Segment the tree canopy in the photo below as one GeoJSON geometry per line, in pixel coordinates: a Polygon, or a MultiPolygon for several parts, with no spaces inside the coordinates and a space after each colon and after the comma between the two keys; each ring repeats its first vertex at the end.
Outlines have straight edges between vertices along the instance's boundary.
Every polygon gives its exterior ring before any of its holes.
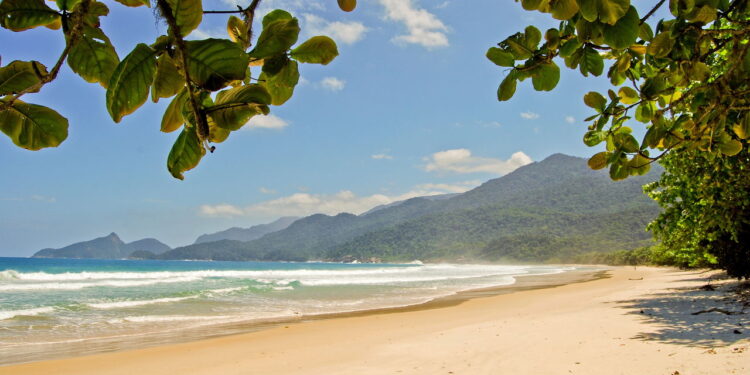
{"type": "MultiPolygon", "coordinates": [[[[298,63],[329,64],[338,54],[336,43],[328,36],[315,36],[298,44],[300,29],[297,18],[283,10],[274,10],[262,18],[262,29],[257,37],[253,31],[254,13],[261,0],[254,0],[246,7],[233,10],[204,10],[202,0],[116,0],[127,7],[153,6],[158,17],[164,20],[168,26],[167,34],[152,41],[143,41],[121,59],[112,43],[100,26],[100,19],[107,16],[111,10],[103,3],[95,0],[58,0],[49,5],[43,0],[1,0],[0,5],[0,26],[15,32],[41,27],[58,30],[65,35],[65,46],[55,64],[49,68],[38,61],[13,61],[0,68],[0,128],[17,146],[31,150],[58,146],[68,137],[68,120],[53,108],[20,100],[25,94],[37,92],[56,78],[63,64],[67,62],[72,71],[88,82],[100,84],[106,91],[106,107],[114,123],[134,112],[148,100],[171,99],[160,124],[162,132],[181,131],[168,156],[167,168],[175,178],[184,179],[183,173],[195,167],[206,153],[214,150],[216,144],[225,141],[231,133],[243,127],[253,116],[270,114],[270,106],[282,105],[291,97],[300,78],[298,63]],[[204,15],[228,15],[226,39],[185,40],[201,23],[204,15]]],[[[353,10],[356,0],[338,0],[343,10],[353,10]]]]}
{"type": "Polygon", "coordinates": [[[681,266],[717,266],[738,277],[750,278],[750,198],[748,144],[750,132],[750,6],[747,0],[660,0],[650,9],[637,9],[627,0],[520,0],[523,9],[545,13],[560,21],[559,26],[543,32],[531,25],[487,50],[487,58],[508,72],[498,88],[498,100],[507,101],[514,95],[518,82],[530,78],[536,91],[553,91],[560,78],[560,62],[586,76],[607,76],[612,86],[606,93],[590,92],[583,97],[584,104],[594,110],[582,140],[591,147],[604,143],[607,148],[588,159],[592,169],[608,168],[611,178],[616,180],[647,173],[651,163],[660,159],[666,170],[659,181],[647,187],[647,191],[665,210],[649,227],[662,242],[653,257],[681,266]],[[639,122],[645,124],[645,135],[639,140],[634,137],[632,127],[639,122]],[[663,12],[667,17],[656,20],[654,16],[663,12]]]}

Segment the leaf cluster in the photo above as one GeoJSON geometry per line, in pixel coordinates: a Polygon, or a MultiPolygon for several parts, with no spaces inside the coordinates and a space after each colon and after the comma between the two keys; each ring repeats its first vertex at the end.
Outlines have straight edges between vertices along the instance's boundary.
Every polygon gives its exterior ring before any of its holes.
{"type": "Polygon", "coordinates": [[[108,6],[96,0],[56,0],[57,10],[41,0],[1,0],[0,5],[0,26],[15,32],[41,27],[62,31],[67,43],[56,64],[50,69],[38,61],[14,61],[0,68],[0,128],[17,146],[32,150],[58,146],[68,135],[68,120],[51,108],[23,102],[19,98],[25,94],[37,92],[54,79],[65,60],[75,73],[88,82],[100,84],[106,91],[106,108],[114,121],[119,122],[144,104],[150,96],[154,103],[162,99],[171,99],[161,122],[161,130],[166,133],[182,129],[167,159],[167,169],[176,178],[183,179],[183,172],[194,168],[205,154],[215,148],[212,144],[221,143],[233,132],[243,127],[255,115],[269,115],[271,105],[282,105],[290,99],[299,80],[298,63],[329,64],[338,54],[336,43],[327,36],[315,36],[295,47],[300,31],[297,19],[284,10],[274,10],[263,18],[261,34],[254,40],[252,30],[257,0],[237,11],[204,12],[202,0],[116,0],[127,7],[155,6],[159,17],[164,19],[169,26],[167,34],[159,37],[154,41],[141,43],[121,59],[114,46],[101,27],[100,19],[110,14],[108,6]],[[227,18],[228,39],[185,40],[202,22],[204,13],[237,13],[227,18]],[[261,72],[253,74],[251,67],[261,72]]]}
{"type": "Polygon", "coordinates": [[[553,90],[559,80],[559,69],[556,62],[561,60],[569,69],[578,69],[582,75],[601,76],[605,73],[613,87],[606,93],[590,92],[584,96],[584,103],[595,111],[586,121],[590,123],[582,141],[592,147],[604,143],[607,149],[593,156],[588,163],[593,169],[609,168],[611,178],[618,180],[648,172],[650,164],[669,150],[697,150],[717,155],[732,156],[747,147],[750,134],[750,27],[750,7],[747,0],[670,0],[668,5],[672,18],[658,20],[652,27],[647,21],[666,1],[659,1],[654,8],[642,16],[629,0],[519,0],[524,9],[549,14],[560,22],[558,28],[550,28],[544,33],[530,25],[522,32],[510,36],[487,51],[487,58],[499,66],[509,68],[498,89],[498,100],[505,101],[513,97],[518,82],[531,78],[535,91],[553,90]],[[633,120],[645,124],[647,131],[642,139],[636,139],[628,123],[633,120]]]}

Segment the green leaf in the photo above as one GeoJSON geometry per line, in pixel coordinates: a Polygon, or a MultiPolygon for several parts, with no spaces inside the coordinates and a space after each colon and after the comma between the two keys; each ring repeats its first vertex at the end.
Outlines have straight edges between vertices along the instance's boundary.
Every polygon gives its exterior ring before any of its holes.
{"type": "Polygon", "coordinates": [[[259,79],[270,94],[272,99],[271,104],[276,105],[280,105],[286,102],[292,95],[295,87],[299,80],[299,74],[297,61],[289,60],[277,74],[271,75],[264,72],[260,75],[259,79]]]}
{"type": "Polygon", "coordinates": [[[185,86],[185,78],[180,74],[174,61],[166,52],[157,59],[157,68],[151,92],[152,102],[158,102],[159,98],[167,98],[173,96],[182,90],[185,86]]]}
{"type": "Polygon", "coordinates": [[[628,166],[630,169],[630,175],[644,175],[648,173],[650,169],[651,164],[650,160],[640,154],[636,154],[633,159],[629,161],[628,166]]]}
{"type": "Polygon", "coordinates": [[[276,21],[283,20],[291,20],[294,18],[289,12],[279,9],[277,9],[272,11],[265,15],[262,21],[262,27],[265,28],[270,24],[276,21]]]}
{"type": "Polygon", "coordinates": [[[207,90],[214,91],[227,86],[229,82],[244,79],[249,61],[248,56],[237,44],[225,39],[206,39],[186,42],[188,70],[192,81],[207,90]]]}
{"type": "Polygon", "coordinates": [[[584,76],[588,76],[588,73],[591,73],[596,76],[600,76],[603,72],[604,64],[603,59],[599,53],[593,48],[586,46],[582,51],[582,53],[579,64],[579,68],[581,72],[584,76]]]}
{"type": "Polygon", "coordinates": [[[610,178],[616,181],[626,179],[629,175],[629,163],[621,161],[616,161],[610,165],[610,178]]]}
{"type": "Polygon", "coordinates": [[[607,134],[606,132],[593,130],[586,133],[584,135],[583,141],[587,146],[592,147],[597,145],[602,142],[606,140],[607,134]]]}
{"type": "Polygon", "coordinates": [[[68,120],[52,109],[40,105],[30,104],[17,100],[9,108],[0,112],[0,130],[8,136],[18,146],[30,150],[37,150],[48,147],[56,147],[67,138],[68,132],[68,120]]]}
{"type": "Polygon", "coordinates": [[[746,114],[743,119],[739,120],[733,127],[733,130],[737,136],[741,139],[748,139],[750,136],[750,114],[746,114]]]}
{"type": "Polygon", "coordinates": [[[71,48],[67,61],[72,70],[88,82],[93,83],[99,82],[104,88],[107,88],[112,74],[120,61],[118,56],[110,41],[107,37],[100,29],[89,26],[84,26],[83,33],[78,41],[71,48]]]}
{"type": "Polygon", "coordinates": [[[675,41],[670,37],[670,32],[666,31],[659,34],[654,37],[650,43],[647,48],[647,53],[656,57],[666,57],[671,51],[674,45],[675,41]]]}
{"type": "Polygon", "coordinates": [[[597,20],[608,24],[613,25],[622,17],[626,14],[630,6],[630,0],[577,0],[580,10],[581,15],[587,20],[593,22],[597,20]]]}
{"type": "Polygon", "coordinates": [[[607,101],[602,95],[597,92],[592,91],[584,95],[584,103],[588,106],[596,110],[597,112],[602,113],[606,107],[607,101]]]}
{"type": "Polygon", "coordinates": [[[554,89],[558,83],[560,78],[560,68],[553,62],[540,64],[532,73],[532,83],[535,90],[540,91],[550,91],[554,89]]]}
{"type": "Polygon", "coordinates": [[[701,82],[706,80],[711,76],[711,71],[707,64],[699,61],[692,64],[691,68],[688,73],[689,78],[694,81],[698,81],[701,82]]]}
{"type": "Polygon", "coordinates": [[[172,176],[180,180],[184,180],[183,172],[190,170],[197,166],[204,155],[206,151],[202,144],[194,127],[184,127],[174,144],[169,154],[167,162],[167,167],[172,176]]]}
{"type": "Polygon", "coordinates": [[[629,48],[635,42],[638,37],[640,19],[635,7],[631,6],[626,14],[613,25],[604,24],[602,31],[605,43],[609,44],[612,48],[619,49],[629,48]]]}
{"type": "Polygon", "coordinates": [[[235,16],[230,16],[227,23],[227,30],[228,34],[232,40],[236,43],[245,51],[250,45],[247,25],[245,21],[235,16]]]}
{"type": "Polygon", "coordinates": [[[718,148],[721,153],[728,156],[733,156],[737,154],[742,150],[743,146],[741,142],[737,140],[733,139],[726,133],[722,132],[717,141],[718,148]]]}
{"type": "Polygon", "coordinates": [[[514,69],[504,79],[499,86],[497,93],[498,99],[500,101],[506,101],[510,99],[514,94],[516,90],[517,80],[517,76],[514,69]]]}
{"type": "Polygon", "coordinates": [[[33,61],[29,62],[16,60],[4,67],[0,68],[0,96],[19,93],[41,83],[41,79],[48,74],[46,67],[37,61],[33,61]]]}
{"type": "Polygon", "coordinates": [[[636,152],[641,148],[638,142],[631,134],[625,133],[619,133],[614,136],[614,141],[616,148],[621,149],[625,152],[630,153],[636,152]]]}
{"type": "Polygon", "coordinates": [[[109,14],[109,8],[104,4],[100,2],[96,1],[92,1],[89,5],[88,11],[85,16],[85,22],[88,26],[95,27],[99,27],[100,23],[99,19],[101,16],[105,16],[109,14]]]}
{"type": "Polygon", "coordinates": [[[568,57],[572,55],[581,45],[580,41],[576,38],[575,37],[567,41],[562,44],[559,50],[559,53],[561,57],[568,57]]]}
{"type": "Polygon", "coordinates": [[[161,123],[160,131],[167,133],[179,129],[185,121],[182,115],[182,109],[188,99],[189,95],[187,89],[183,88],[180,92],[170,103],[164,113],[161,123]]]}
{"type": "Polygon", "coordinates": [[[551,11],[553,18],[560,20],[567,20],[571,18],[577,14],[579,10],[578,4],[576,0],[557,0],[551,3],[551,11]]]}
{"type": "Polygon", "coordinates": [[[640,99],[639,95],[637,91],[629,87],[622,87],[618,92],[618,97],[620,98],[620,102],[627,105],[637,103],[640,99]]]}
{"type": "Polygon", "coordinates": [[[170,7],[181,36],[186,36],[201,24],[203,11],[202,4],[202,0],[166,0],[170,7]]]}
{"type": "Polygon", "coordinates": [[[73,9],[77,4],[81,2],[81,0],[56,0],[56,3],[59,9],[62,10],[69,11],[73,9]]]}
{"type": "Polygon", "coordinates": [[[60,21],[60,15],[54,10],[46,5],[43,0],[3,0],[0,4],[0,26],[16,32],[47,25],[60,21]]]}
{"type": "Polygon", "coordinates": [[[149,89],[153,81],[156,70],[156,52],[145,44],[138,44],[133,51],[120,62],[113,73],[111,77],[107,91],[106,98],[107,109],[115,122],[120,122],[122,117],[133,112],[145,102],[148,96],[149,89]]]}
{"type": "Polygon", "coordinates": [[[296,43],[300,30],[297,19],[292,17],[291,19],[279,19],[265,25],[257,41],[254,49],[249,53],[250,57],[258,59],[263,59],[275,56],[286,52],[290,47],[296,43]]]}
{"type": "Polygon", "coordinates": [[[224,129],[233,131],[237,130],[246,124],[254,115],[263,113],[268,111],[267,107],[271,102],[271,96],[263,85],[256,84],[251,84],[233,88],[220,92],[214,106],[207,109],[207,113],[217,126],[224,129]]]}
{"type": "Polygon", "coordinates": [[[138,7],[144,5],[145,5],[150,8],[150,0],[115,0],[118,2],[124,5],[131,7],[138,7]]]}
{"type": "Polygon", "coordinates": [[[588,165],[591,169],[596,170],[602,169],[608,165],[608,161],[611,154],[607,152],[599,152],[591,157],[588,161],[588,165]]]}
{"type": "Polygon", "coordinates": [[[645,41],[650,41],[652,40],[654,35],[652,29],[648,23],[645,22],[639,25],[639,38],[643,39],[645,41]]]}
{"type": "Polygon", "coordinates": [[[526,48],[531,51],[535,51],[542,37],[541,31],[537,28],[530,25],[525,28],[524,33],[525,37],[525,41],[524,43],[526,48]]]}
{"type": "Polygon", "coordinates": [[[655,109],[654,103],[650,101],[643,101],[636,109],[636,117],[635,115],[636,120],[645,123],[649,123],[654,115],[655,109]]]}
{"type": "Polygon", "coordinates": [[[337,48],[336,43],[330,38],[326,36],[314,36],[297,47],[290,52],[290,56],[296,60],[303,63],[313,63],[326,65],[332,61],[339,54],[337,48]]]}
{"type": "Polygon", "coordinates": [[[539,9],[542,4],[543,1],[550,1],[548,0],[521,0],[521,2],[523,9],[528,10],[535,10],[539,9]]]}
{"type": "Polygon", "coordinates": [[[512,54],[503,50],[503,49],[495,47],[490,47],[486,53],[486,57],[495,64],[499,66],[506,67],[513,67],[515,62],[512,54]]]}

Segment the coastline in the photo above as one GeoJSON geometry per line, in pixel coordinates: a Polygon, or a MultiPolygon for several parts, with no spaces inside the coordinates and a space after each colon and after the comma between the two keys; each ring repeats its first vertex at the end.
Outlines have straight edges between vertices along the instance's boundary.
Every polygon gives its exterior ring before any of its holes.
{"type": "Polygon", "coordinates": [[[472,299],[542,288],[550,288],[572,283],[583,282],[606,276],[607,266],[595,266],[583,265],[581,269],[571,270],[557,273],[516,275],[514,284],[464,290],[418,303],[400,306],[372,308],[349,311],[301,315],[264,319],[241,320],[228,322],[208,323],[188,328],[167,329],[159,332],[140,333],[88,339],[71,340],[48,343],[27,345],[19,352],[5,358],[0,357],[0,367],[16,365],[41,361],[56,360],[108,353],[151,348],[256,332],[288,325],[322,320],[424,310],[455,306],[468,300],[472,299]]]}
{"type": "MultiPolygon", "coordinates": [[[[637,269],[617,268],[607,271],[608,276],[590,274],[582,278],[565,280],[543,287],[535,276],[522,277],[511,287],[468,291],[419,305],[400,308],[337,314],[333,316],[303,317],[292,324],[277,323],[258,331],[154,347],[0,367],[0,374],[158,374],[181,371],[193,374],[235,373],[284,374],[353,374],[412,373],[417,374],[458,373],[473,374],[495,373],[499,369],[521,373],[614,373],[631,374],[680,372],[694,374],[741,373],[750,367],[750,341],[747,335],[717,334],[717,341],[709,345],[695,338],[661,337],[666,325],[647,312],[641,313],[654,293],[661,295],[674,288],[693,288],[705,282],[698,273],[641,267],[637,269]]],[[[717,319],[707,313],[694,319],[717,319]]],[[[738,315],[734,319],[748,319],[738,315]]]]}

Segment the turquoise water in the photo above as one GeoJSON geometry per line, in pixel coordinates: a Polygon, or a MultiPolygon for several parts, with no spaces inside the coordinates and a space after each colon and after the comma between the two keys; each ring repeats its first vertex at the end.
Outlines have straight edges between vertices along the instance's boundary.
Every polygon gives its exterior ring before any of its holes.
{"type": "Polygon", "coordinates": [[[172,332],[237,323],[263,322],[325,314],[418,304],[464,290],[513,284],[519,275],[560,273],[573,268],[552,266],[463,265],[447,264],[351,264],[317,263],[161,261],[0,258],[0,364],[28,359],[27,354],[34,351],[39,358],[56,346],[105,340],[115,341],[129,337],[157,336],[172,332]]]}

